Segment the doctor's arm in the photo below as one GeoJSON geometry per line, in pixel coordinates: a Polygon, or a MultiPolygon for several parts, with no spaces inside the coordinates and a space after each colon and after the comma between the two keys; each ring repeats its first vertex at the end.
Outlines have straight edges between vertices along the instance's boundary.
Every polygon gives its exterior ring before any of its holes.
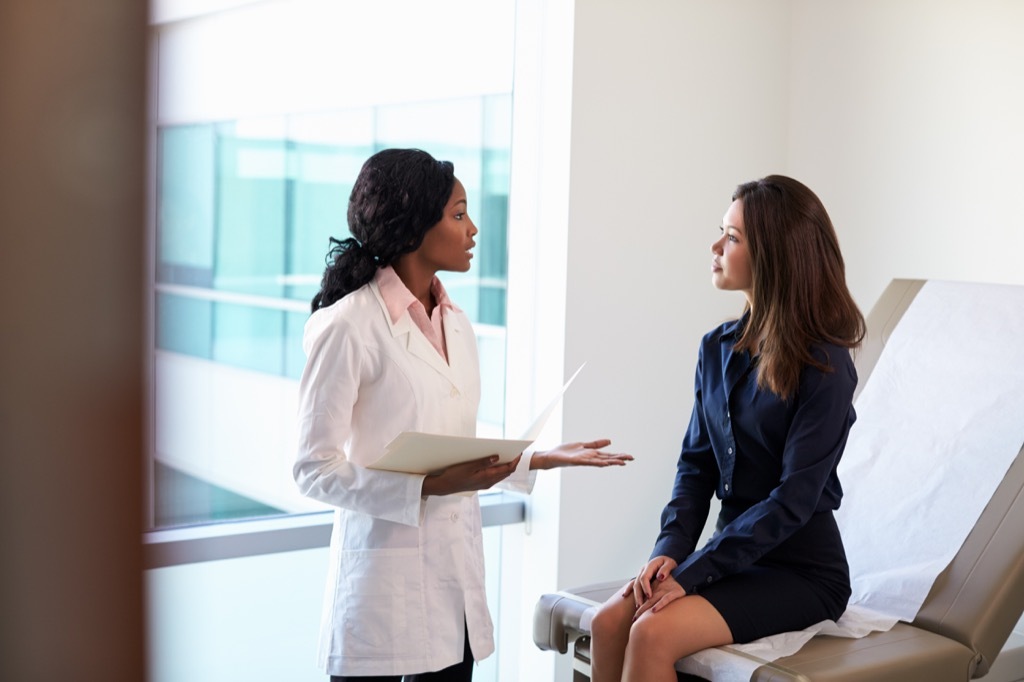
{"type": "Polygon", "coordinates": [[[415,526],[420,523],[422,475],[368,469],[351,461],[347,449],[352,431],[352,416],[361,381],[373,373],[367,366],[366,346],[343,321],[334,321],[321,316],[309,322],[303,344],[308,358],[299,387],[298,432],[298,450],[292,473],[300,492],[306,496],[333,506],[349,509],[394,522],[415,526]]]}

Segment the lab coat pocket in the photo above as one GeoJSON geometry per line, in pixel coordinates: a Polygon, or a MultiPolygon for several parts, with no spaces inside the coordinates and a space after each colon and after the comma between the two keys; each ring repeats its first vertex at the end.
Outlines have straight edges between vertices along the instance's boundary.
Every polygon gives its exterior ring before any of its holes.
{"type": "Polygon", "coordinates": [[[423,582],[420,553],[415,549],[346,550],[341,555],[338,605],[342,614],[342,643],[343,655],[357,657],[380,657],[399,658],[411,651],[422,651],[424,644],[423,582]]]}

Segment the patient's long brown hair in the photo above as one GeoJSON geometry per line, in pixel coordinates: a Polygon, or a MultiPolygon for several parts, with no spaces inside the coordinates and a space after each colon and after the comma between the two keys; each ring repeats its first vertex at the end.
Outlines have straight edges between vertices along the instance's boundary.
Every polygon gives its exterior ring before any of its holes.
{"type": "Polygon", "coordinates": [[[797,390],[801,369],[807,364],[828,372],[832,370],[811,355],[811,344],[824,342],[851,349],[859,346],[865,334],[865,322],[846,285],[844,262],[832,222],[818,197],[806,185],[785,176],[773,175],[738,186],[732,198],[742,200],[743,217],[752,271],[752,300],[750,317],[735,348],[756,352],[760,340],[758,385],[786,399],[797,390]]]}

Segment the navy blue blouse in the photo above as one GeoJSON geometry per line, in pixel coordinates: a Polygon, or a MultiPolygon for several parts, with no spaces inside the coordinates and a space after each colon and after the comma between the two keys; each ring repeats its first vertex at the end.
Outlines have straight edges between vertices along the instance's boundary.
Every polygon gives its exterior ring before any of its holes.
{"type": "Polygon", "coordinates": [[[696,370],[694,407],[679,459],[672,497],[662,513],[661,531],[651,557],[665,555],[679,562],[673,575],[688,594],[698,593],[702,587],[748,567],[800,529],[816,513],[838,509],[842,492],[836,469],[856,417],[851,400],[858,380],[849,350],[824,343],[811,348],[814,356],[833,370],[827,373],[806,365],[801,372],[797,392],[785,401],[770,391],[758,389],[756,363],[747,352],[733,352],[743,319],[719,326],[703,338],[696,370]],[[720,518],[720,531],[701,549],[694,551],[708,516],[712,493],[722,500],[723,510],[730,508],[729,518],[720,518]]]}

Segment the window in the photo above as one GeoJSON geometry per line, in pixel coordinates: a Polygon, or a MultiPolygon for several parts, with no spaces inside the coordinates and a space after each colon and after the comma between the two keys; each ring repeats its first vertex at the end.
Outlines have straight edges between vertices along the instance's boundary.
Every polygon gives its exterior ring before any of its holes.
{"type": "MultiPolygon", "coordinates": [[[[415,145],[453,163],[469,194],[470,212],[481,229],[472,271],[441,274],[447,289],[476,325],[484,387],[478,430],[481,435],[503,434],[505,358],[506,249],[511,131],[511,22],[472,55],[477,67],[500,71],[470,92],[444,92],[448,73],[436,72],[437,92],[450,96],[427,98],[412,77],[392,81],[384,102],[347,106],[345,101],[329,101],[310,111],[306,95],[268,102],[277,112],[243,117],[237,113],[252,108],[251,92],[241,92],[212,108],[201,93],[210,88],[208,73],[265,68],[265,57],[256,58],[251,42],[284,41],[287,64],[304,71],[295,80],[322,85],[315,75],[336,77],[343,88],[347,64],[308,62],[300,55],[305,36],[286,32],[289,25],[307,26],[316,40],[315,24],[346,21],[342,8],[295,0],[284,3],[264,3],[157,27],[156,117],[155,260],[153,271],[153,362],[154,382],[151,520],[152,528],[315,510],[319,506],[298,494],[288,472],[294,455],[295,383],[303,369],[302,331],[325,264],[329,236],[345,238],[348,193],[363,161],[380,148],[415,145]],[[236,50],[222,48],[232,36],[242,42],[236,50]]],[[[362,49],[377,49],[376,40],[388,45],[399,65],[415,58],[424,47],[411,44],[407,55],[384,33],[362,36],[362,49]]],[[[448,0],[460,11],[438,15],[466,17],[466,31],[480,31],[478,10],[466,16],[462,0],[448,0]]],[[[510,1],[490,5],[499,18],[514,8],[510,1]]],[[[430,50],[436,41],[425,33],[421,41],[430,50]]],[[[231,78],[221,88],[238,88],[231,78]]]]}
{"type": "MultiPolygon", "coordinates": [[[[441,275],[454,300],[473,320],[479,347],[484,391],[477,422],[480,435],[504,434],[507,247],[515,0],[379,0],[341,3],[312,0],[152,0],[152,285],[151,528],[146,538],[150,678],[164,682],[198,682],[242,675],[257,679],[323,679],[313,662],[330,520],[319,505],[299,495],[290,475],[296,444],[297,379],[304,364],[300,336],[324,267],[329,237],[344,238],[348,194],[362,162],[378,148],[415,146],[452,162],[469,195],[470,211],[480,229],[472,271],[441,275]]],[[[523,520],[522,503],[488,495],[483,511],[488,601],[497,627],[518,615],[518,606],[500,600],[502,581],[517,577],[501,570],[506,554],[501,525],[523,520]]],[[[489,658],[475,673],[480,680],[497,680],[501,654],[489,658]]]]}

